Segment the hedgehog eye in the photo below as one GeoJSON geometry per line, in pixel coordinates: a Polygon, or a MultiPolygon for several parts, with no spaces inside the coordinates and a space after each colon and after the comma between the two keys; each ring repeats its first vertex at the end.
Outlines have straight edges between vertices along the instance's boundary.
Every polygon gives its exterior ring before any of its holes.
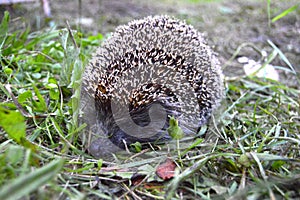
{"type": "Polygon", "coordinates": [[[106,94],[106,88],[102,85],[98,85],[98,89],[102,94],[106,94]]]}

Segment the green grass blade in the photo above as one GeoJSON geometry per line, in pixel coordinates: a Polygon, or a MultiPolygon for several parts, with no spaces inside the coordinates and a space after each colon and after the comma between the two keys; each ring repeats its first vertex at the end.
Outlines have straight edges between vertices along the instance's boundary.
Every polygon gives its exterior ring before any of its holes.
{"type": "Polygon", "coordinates": [[[56,176],[56,175],[62,168],[64,164],[64,160],[63,159],[59,159],[53,161],[47,165],[32,172],[28,174],[22,176],[14,180],[12,183],[8,184],[1,188],[0,193],[0,199],[2,200],[17,199],[21,198],[45,184],[49,181],[56,176]]]}
{"type": "Polygon", "coordinates": [[[267,0],[267,7],[268,21],[268,26],[270,29],[271,25],[271,16],[270,18],[271,14],[270,11],[271,13],[270,8],[271,0],[267,0]]]}
{"type": "Polygon", "coordinates": [[[296,74],[296,72],[293,66],[292,65],[280,49],[270,40],[268,40],[268,42],[272,47],[276,52],[277,50],[277,52],[282,60],[287,64],[294,74],[296,74]]]}
{"type": "Polygon", "coordinates": [[[0,40],[2,44],[1,46],[2,46],[5,40],[4,40],[7,34],[8,30],[9,18],[10,18],[9,13],[10,12],[6,11],[5,10],[3,18],[0,25],[0,40]]]}
{"type": "Polygon", "coordinates": [[[281,13],[273,18],[272,19],[272,23],[273,23],[282,18],[290,13],[294,11],[298,8],[299,4],[297,4],[285,10],[281,13]]]}
{"type": "Polygon", "coordinates": [[[47,109],[47,105],[44,98],[43,97],[40,92],[38,88],[34,85],[33,86],[33,87],[35,94],[37,97],[39,101],[35,101],[36,109],[41,112],[45,112],[47,109]]]}

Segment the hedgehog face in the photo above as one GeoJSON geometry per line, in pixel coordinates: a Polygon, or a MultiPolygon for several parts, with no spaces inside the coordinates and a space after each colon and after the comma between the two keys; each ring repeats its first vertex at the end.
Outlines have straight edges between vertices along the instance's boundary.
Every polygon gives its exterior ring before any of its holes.
{"type": "MultiPolygon", "coordinates": [[[[94,109],[87,106],[85,99],[82,104],[83,112],[88,113],[81,121],[88,123],[92,121],[98,125],[97,131],[92,133],[92,142],[100,136],[107,139],[105,145],[110,142],[120,148],[124,148],[124,143],[129,144],[136,141],[149,142],[169,138],[165,130],[168,126],[169,116],[175,116],[178,120],[185,133],[195,133],[200,126],[207,122],[213,110],[218,106],[223,94],[222,75],[217,58],[199,32],[192,27],[178,20],[163,16],[157,16],[134,21],[127,25],[118,27],[109,39],[98,49],[83,75],[82,90],[83,97],[94,103],[94,109]],[[93,120],[88,119],[89,115],[97,118],[93,120]]],[[[90,152],[97,157],[98,153],[94,145],[90,152]]]]}

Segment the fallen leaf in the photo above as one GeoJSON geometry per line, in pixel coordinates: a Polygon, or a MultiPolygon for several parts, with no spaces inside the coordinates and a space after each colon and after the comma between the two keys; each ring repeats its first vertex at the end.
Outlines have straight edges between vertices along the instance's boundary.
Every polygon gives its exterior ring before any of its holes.
{"type": "Polygon", "coordinates": [[[165,162],[159,165],[156,170],[156,174],[161,178],[164,180],[166,180],[172,178],[174,176],[175,172],[176,165],[173,160],[172,160],[168,158],[165,162]]]}
{"type": "Polygon", "coordinates": [[[135,186],[141,184],[143,180],[144,180],[146,176],[145,175],[135,174],[131,177],[132,185],[134,185],[135,186]]]}
{"type": "Polygon", "coordinates": [[[279,79],[279,74],[273,65],[269,64],[267,64],[264,66],[258,62],[255,61],[250,59],[248,60],[245,59],[247,58],[241,57],[239,60],[239,62],[244,64],[244,68],[243,66],[246,75],[248,76],[252,76],[253,75],[262,78],[267,78],[278,81],[279,79]]]}
{"type": "Polygon", "coordinates": [[[228,188],[222,186],[214,185],[216,186],[212,186],[211,189],[213,189],[216,193],[220,195],[226,193],[228,189],[228,188]]]}

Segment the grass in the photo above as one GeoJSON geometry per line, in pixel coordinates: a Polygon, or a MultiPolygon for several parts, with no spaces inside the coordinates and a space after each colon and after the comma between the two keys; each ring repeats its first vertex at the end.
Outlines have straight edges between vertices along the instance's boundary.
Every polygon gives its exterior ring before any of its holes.
{"type": "Polygon", "coordinates": [[[279,14],[271,19],[271,2],[272,2],[271,0],[267,0],[267,9],[268,19],[268,23],[269,27],[271,27],[271,23],[273,23],[289,14],[292,12],[296,11],[298,8],[299,7],[299,3],[294,5],[287,9],[283,11],[279,14]]]}
{"type": "MultiPolygon", "coordinates": [[[[226,78],[227,90],[223,105],[224,111],[207,126],[202,128],[201,133],[208,131],[206,140],[190,138],[185,138],[181,141],[142,150],[129,156],[116,155],[113,161],[95,160],[87,154],[79,136],[84,127],[77,124],[79,95],[80,76],[93,51],[103,39],[102,34],[88,37],[78,31],[71,31],[67,28],[59,30],[54,28],[32,33],[29,29],[9,32],[9,16],[5,15],[0,27],[0,59],[1,64],[0,105],[0,174],[0,199],[16,199],[22,197],[26,199],[110,199],[120,198],[129,199],[133,198],[140,199],[260,199],[294,199],[300,196],[299,184],[300,172],[300,135],[299,100],[300,90],[275,81],[253,77],[226,78]],[[168,158],[172,159],[177,165],[174,178],[166,181],[156,176],[156,168],[168,158]]],[[[286,59],[280,50],[273,47],[273,51],[280,51],[277,56],[286,59]]]]}

